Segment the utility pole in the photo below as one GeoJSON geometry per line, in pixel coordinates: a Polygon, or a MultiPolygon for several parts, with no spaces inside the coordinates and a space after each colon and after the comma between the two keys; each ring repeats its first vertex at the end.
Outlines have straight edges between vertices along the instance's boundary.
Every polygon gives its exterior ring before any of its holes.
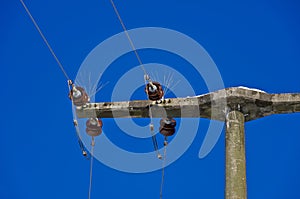
{"type": "Polygon", "coordinates": [[[239,111],[231,111],[227,114],[226,123],[226,136],[225,140],[226,152],[226,184],[225,193],[226,199],[247,199],[246,173],[245,150],[244,122],[244,115],[239,111]]]}
{"type": "Polygon", "coordinates": [[[191,118],[199,117],[222,121],[226,122],[226,134],[225,138],[226,148],[226,178],[225,199],[247,199],[246,171],[245,148],[244,123],[253,120],[273,114],[286,114],[300,112],[300,93],[269,94],[256,89],[250,89],[243,87],[233,87],[194,97],[165,99],[160,103],[154,103],[148,100],[143,100],[115,102],[89,103],[77,109],[76,111],[78,118],[128,118],[132,117],[137,118],[145,118],[149,117],[149,105],[152,110],[152,116],[155,118],[161,118],[166,116],[176,118],[184,117],[191,118]],[[199,112],[194,110],[199,108],[199,112]]]}

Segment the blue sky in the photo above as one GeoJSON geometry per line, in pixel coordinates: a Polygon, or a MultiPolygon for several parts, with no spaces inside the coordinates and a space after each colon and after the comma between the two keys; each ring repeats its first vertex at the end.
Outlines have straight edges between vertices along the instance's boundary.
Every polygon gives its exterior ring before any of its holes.
{"type": "MultiPolygon", "coordinates": [[[[2,1],[0,16],[1,31],[0,36],[1,93],[0,146],[1,153],[0,164],[0,198],[7,199],[87,198],[89,167],[89,163],[81,156],[75,135],[72,119],[71,103],[67,97],[68,90],[65,79],[19,1],[2,1]]],[[[168,0],[136,1],[131,0],[123,1],[115,0],[128,29],[143,27],[162,27],[176,30],[189,36],[202,45],[210,55],[218,67],[226,87],[243,86],[258,88],[270,93],[299,92],[300,52],[300,6],[298,2],[290,0],[284,1],[275,0],[231,1],[168,0]]],[[[248,198],[262,199],[299,198],[300,175],[299,114],[269,116],[246,124],[246,141],[248,198]]],[[[82,62],[91,50],[102,41],[122,31],[121,27],[108,0],[76,1],[47,1],[27,0],[26,3],[70,76],[74,79],[82,62]]],[[[203,159],[198,159],[198,152],[206,132],[209,121],[201,118],[199,130],[193,143],[182,157],[166,169],[166,176],[164,198],[224,198],[224,159],[224,132],[210,154],[203,159]]],[[[93,198],[159,198],[160,171],[143,174],[130,174],[114,170],[96,161],[94,165],[93,198]]],[[[163,52],[152,51],[140,53],[145,63],[152,61],[171,65],[176,62],[163,52]]],[[[99,100],[107,100],[114,82],[115,74],[112,70],[106,77],[110,82],[98,96],[99,100]]],[[[146,146],[138,144],[138,140],[115,139],[120,146],[134,150],[135,146],[150,148],[151,142],[146,146]]],[[[126,63],[128,68],[138,65],[132,53],[113,63],[119,68],[126,63]]],[[[202,80],[190,75],[188,78],[196,88],[196,95],[208,92],[202,80]]],[[[111,135],[122,134],[110,119],[104,119],[105,125],[111,135]]],[[[146,99],[141,88],[140,93],[136,93],[135,98],[146,99]]]]}

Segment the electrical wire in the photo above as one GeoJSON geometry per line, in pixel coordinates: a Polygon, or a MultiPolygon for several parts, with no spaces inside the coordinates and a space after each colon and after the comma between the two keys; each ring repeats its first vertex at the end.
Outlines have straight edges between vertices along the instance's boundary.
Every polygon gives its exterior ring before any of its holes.
{"type": "MultiPolygon", "coordinates": [[[[131,47],[134,52],[137,59],[144,73],[144,77],[145,85],[147,85],[147,80],[151,86],[154,86],[150,77],[147,73],[145,68],[138,53],[136,48],[132,40],[124,23],[116,6],[113,0],[110,0],[110,2],[119,21],[122,27],[129,42],[131,47]]],[[[158,158],[161,158],[159,151],[156,146],[157,145],[155,141],[156,140],[154,132],[153,124],[153,120],[152,113],[151,104],[148,105],[149,110],[150,124],[150,131],[152,138],[153,144],[158,158]]],[[[149,96],[148,99],[149,101],[149,96]]]]}
{"type": "MultiPolygon", "coordinates": [[[[72,83],[73,84],[63,66],[46,38],[26,5],[23,0],[20,0],[20,1],[35,27],[38,31],[44,42],[57,63],[63,74],[68,81],[69,85],[69,89],[72,83]]],[[[121,24],[124,31],[133,51],[134,51],[136,57],[144,73],[144,77],[145,83],[146,85],[147,81],[152,85],[152,81],[147,73],[145,68],[131,38],[121,17],[113,1],[114,0],[110,0],[110,1],[117,16],[121,24]]],[[[94,137],[92,137],[91,149],[90,156],[90,173],[89,186],[88,199],[92,198],[91,197],[92,187],[93,167],[94,153],[94,148],[95,144],[94,137]]],[[[151,121],[150,124],[150,130],[152,135],[152,139],[154,146],[155,149],[158,154],[158,157],[162,157],[159,153],[156,138],[153,132],[153,121],[151,107],[149,104],[149,113],[151,121]]],[[[162,195],[164,180],[164,172],[166,156],[167,143],[165,143],[163,160],[161,186],[160,194],[160,198],[162,199],[162,195]]],[[[77,135],[80,147],[84,153],[84,148],[76,128],[76,135],[77,135]]]]}
{"type": "Polygon", "coordinates": [[[164,178],[165,176],[165,164],[166,160],[167,146],[168,144],[166,140],[164,142],[164,151],[162,165],[162,175],[161,179],[160,194],[160,199],[162,199],[163,195],[164,178]]]}
{"type": "Polygon", "coordinates": [[[91,147],[90,158],[90,175],[89,186],[88,199],[92,198],[91,197],[92,189],[92,182],[93,172],[93,168],[94,152],[94,148],[95,144],[94,137],[92,137],[91,147]]]}
{"type": "MultiPolygon", "coordinates": [[[[35,27],[38,31],[43,40],[47,46],[52,55],[57,63],[63,74],[66,78],[68,82],[69,91],[70,91],[70,87],[73,86],[73,82],[70,79],[63,66],[46,38],[35,20],[32,15],[25,3],[24,4],[23,0],[20,0],[20,1],[31,20],[35,27]]],[[[94,153],[94,148],[95,144],[94,137],[92,137],[91,149],[90,156],[90,177],[89,186],[88,199],[92,198],[91,197],[92,185],[93,167],[94,153]]],[[[76,137],[77,135],[79,145],[82,151],[83,155],[86,155],[86,152],[80,137],[79,132],[78,126],[76,118],[73,118],[74,124],[76,131],[76,137]]]]}
{"type": "Polygon", "coordinates": [[[52,55],[56,61],[58,65],[63,73],[67,80],[71,80],[70,79],[63,66],[54,52],[52,48],[44,35],[36,22],[31,13],[24,2],[22,1],[24,0],[20,0],[20,1],[22,4],[24,8],[34,25],[38,31],[43,40],[47,46],[52,55]]]}
{"type": "Polygon", "coordinates": [[[129,42],[131,46],[133,51],[134,51],[136,57],[144,72],[144,75],[147,76],[147,73],[143,64],[139,55],[131,38],[123,21],[120,15],[116,6],[113,1],[114,0],[110,0],[110,2],[117,16],[124,31],[129,42]]]}
{"type": "MultiPolygon", "coordinates": [[[[80,132],[78,125],[74,125],[75,127],[76,135],[79,146],[83,156],[85,156],[88,160],[88,157],[89,159],[88,154],[81,139],[80,132]]],[[[76,121],[77,123],[77,120],[73,120],[76,121]]]]}

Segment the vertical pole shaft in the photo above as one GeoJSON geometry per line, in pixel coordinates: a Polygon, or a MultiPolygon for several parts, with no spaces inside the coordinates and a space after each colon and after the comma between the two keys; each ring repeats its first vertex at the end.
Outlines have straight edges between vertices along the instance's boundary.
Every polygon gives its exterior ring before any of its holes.
{"type": "Polygon", "coordinates": [[[241,112],[237,111],[232,111],[227,114],[226,120],[226,162],[226,187],[225,189],[226,199],[247,199],[246,173],[245,152],[244,121],[244,116],[241,112]]]}

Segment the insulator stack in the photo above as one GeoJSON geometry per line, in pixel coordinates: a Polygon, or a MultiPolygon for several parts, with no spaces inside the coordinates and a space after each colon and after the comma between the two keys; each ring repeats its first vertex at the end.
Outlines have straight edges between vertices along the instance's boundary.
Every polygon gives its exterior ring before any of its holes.
{"type": "Polygon", "coordinates": [[[175,133],[176,121],[172,118],[164,118],[160,120],[160,126],[159,130],[162,135],[167,136],[171,136],[175,133]]]}
{"type": "Polygon", "coordinates": [[[82,106],[89,102],[89,100],[90,100],[88,95],[84,89],[85,88],[73,86],[72,90],[70,91],[69,96],[75,106],[82,106]]]}
{"type": "Polygon", "coordinates": [[[145,91],[147,94],[149,99],[153,101],[156,101],[162,99],[163,95],[164,97],[164,92],[160,83],[156,82],[151,82],[146,85],[145,91]]]}
{"type": "Polygon", "coordinates": [[[101,134],[102,133],[102,129],[103,123],[101,119],[95,118],[91,118],[87,120],[86,125],[86,133],[91,136],[97,136],[101,134]]]}

